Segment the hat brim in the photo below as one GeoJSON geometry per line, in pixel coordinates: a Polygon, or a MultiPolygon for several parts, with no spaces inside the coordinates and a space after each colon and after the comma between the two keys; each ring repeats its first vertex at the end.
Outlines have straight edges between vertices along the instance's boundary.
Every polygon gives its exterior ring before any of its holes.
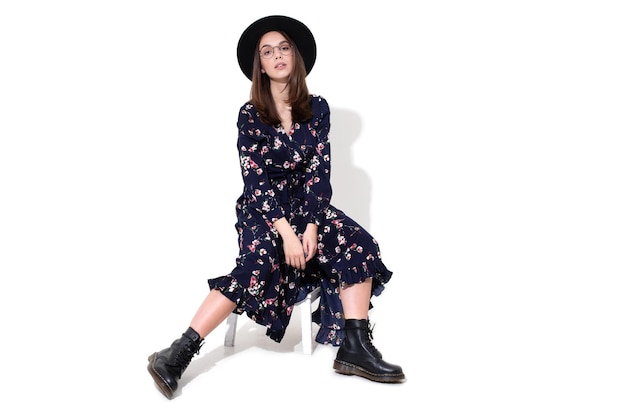
{"type": "Polygon", "coordinates": [[[258,41],[265,33],[272,31],[281,31],[285,33],[292,39],[303,58],[307,75],[309,74],[313,67],[316,59],[316,43],[312,33],[306,25],[295,19],[286,16],[274,15],[262,18],[251,24],[242,34],[239,40],[237,48],[237,56],[240,68],[244,74],[248,79],[252,80],[253,63],[258,41]]]}

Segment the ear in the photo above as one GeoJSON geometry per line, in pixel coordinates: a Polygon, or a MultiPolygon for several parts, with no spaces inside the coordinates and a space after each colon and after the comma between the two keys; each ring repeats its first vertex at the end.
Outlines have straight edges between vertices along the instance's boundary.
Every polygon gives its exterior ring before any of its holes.
{"type": "Polygon", "coordinates": [[[263,69],[261,69],[261,73],[265,74],[265,70],[263,69]]]}

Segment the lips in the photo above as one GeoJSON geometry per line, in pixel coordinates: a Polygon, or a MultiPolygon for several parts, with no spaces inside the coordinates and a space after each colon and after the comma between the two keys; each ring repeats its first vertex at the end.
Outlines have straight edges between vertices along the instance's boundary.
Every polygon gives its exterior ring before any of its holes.
{"type": "Polygon", "coordinates": [[[286,64],[284,63],[279,63],[274,66],[275,69],[282,69],[286,67],[286,64]]]}

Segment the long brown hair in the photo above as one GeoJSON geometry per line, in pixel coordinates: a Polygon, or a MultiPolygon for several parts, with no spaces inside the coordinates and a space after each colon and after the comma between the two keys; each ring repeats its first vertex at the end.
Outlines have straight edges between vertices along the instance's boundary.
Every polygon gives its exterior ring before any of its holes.
{"type": "MultiPolygon", "coordinates": [[[[279,31],[287,40],[291,44],[293,49],[294,67],[288,79],[289,96],[288,100],[291,107],[292,119],[293,122],[305,122],[311,119],[313,115],[311,107],[309,91],[306,82],[307,73],[303,59],[295,44],[286,33],[279,31]]],[[[260,114],[260,118],[263,123],[275,126],[281,123],[271,91],[270,86],[270,80],[267,74],[261,72],[261,65],[258,51],[259,47],[259,43],[257,43],[253,62],[252,81],[250,100],[260,114]]]]}

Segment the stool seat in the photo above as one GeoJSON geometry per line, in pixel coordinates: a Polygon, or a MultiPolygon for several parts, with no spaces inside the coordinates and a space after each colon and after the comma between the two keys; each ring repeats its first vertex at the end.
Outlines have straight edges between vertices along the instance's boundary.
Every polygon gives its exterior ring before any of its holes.
{"type": "MultiPolygon", "coordinates": [[[[304,299],[296,303],[295,306],[299,306],[301,309],[301,321],[302,347],[303,353],[312,355],[314,338],[312,334],[312,324],[313,303],[320,295],[320,288],[318,287],[308,293],[304,299]]],[[[224,345],[230,347],[234,346],[237,326],[237,319],[239,315],[235,313],[231,313],[226,320],[226,331],[224,345]]]]}

